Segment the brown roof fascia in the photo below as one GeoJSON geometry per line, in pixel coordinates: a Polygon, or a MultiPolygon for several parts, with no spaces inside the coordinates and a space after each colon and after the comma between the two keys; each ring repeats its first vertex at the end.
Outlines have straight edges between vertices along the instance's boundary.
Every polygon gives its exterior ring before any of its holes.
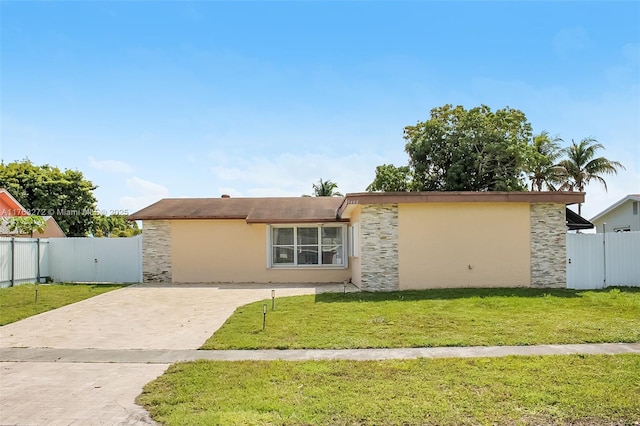
{"type": "Polygon", "coordinates": [[[247,218],[246,222],[252,224],[250,223],[262,224],[260,223],[273,224],[287,224],[310,223],[335,223],[348,222],[351,220],[347,219],[338,218],[330,220],[326,218],[296,219],[270,219],[266,218],[256,219],[251,219],[247,218]]]}
{"type": "Polygon", "coordinates": [[[546,192],[492,192],[406,192],[378,193],[372,192],[347,194],[345,202],[340,209],[340,214],[348,204],[385,204],[418,203],[457,202],[515,202],[572,204],[584,202],[585,193],[579,192],[552,191],[546,192]]]}

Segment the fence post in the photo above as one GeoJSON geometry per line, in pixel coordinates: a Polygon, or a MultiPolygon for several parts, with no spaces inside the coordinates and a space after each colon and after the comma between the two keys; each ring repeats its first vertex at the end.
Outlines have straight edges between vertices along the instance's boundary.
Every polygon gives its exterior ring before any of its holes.
{"type": "Polygon", "coordinates": [[[603,223],[603,288],[607,288],[607,272],[606,251],[606,223],[603,223]]]}
{"type": "Polygon", "coordinates": [[[36,260],[37,266],[37,270],[36,285],[40,283],[40,238],[37,238],[36,245],[37,243],[37,255],[36,260]]]}
{"type": "Polygon", "coordinates": [[[13,236],[11,239],[11,246],[10,244],[11,250],[11,271],[10,286],[12,287],[14,286],[15,276],[14,272],[15,270],[15,239],[13,236]]]}

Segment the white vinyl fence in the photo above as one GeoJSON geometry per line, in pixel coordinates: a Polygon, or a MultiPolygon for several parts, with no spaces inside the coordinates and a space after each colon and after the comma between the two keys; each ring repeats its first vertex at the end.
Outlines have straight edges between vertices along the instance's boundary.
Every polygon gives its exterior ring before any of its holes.
{"type": "Polygon", "coordinates": [[[640,286],[640,232],[623,232],[613,233],[587,234],[567,234],[567,288],[578,289],[598,289],[613,286],[640,286]]]}
{"type": "Polygon", "coordinates": [[[49,278],[56,282],[142,282],[142,235],[131,238],[60,238],[42,239],[20,238],[0,238],[0,287],[7,287],[24,283],[40,281],[49,278]]]}
{"type": "Polygon", "coordinates": [[[49,264],[49,240],[43,239],[21,238],[0,238],[0,287],[7,287],[11,285],[16,285],[24,283],[32,283],[39,279],[50,275],[49,264]]]}

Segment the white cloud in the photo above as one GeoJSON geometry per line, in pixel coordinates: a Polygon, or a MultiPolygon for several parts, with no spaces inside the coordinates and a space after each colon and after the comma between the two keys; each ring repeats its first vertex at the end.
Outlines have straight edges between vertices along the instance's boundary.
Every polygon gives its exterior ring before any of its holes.
{"type": "Polygon", "coordinates": [[[139,195],[131,195],[120,198],[120,205],[125,209],[132,213],[158,201],[163,198],[167,198],[169,194],[169,190],[162,185],[135,176],[126,180],[126,187],[131,191],[139,195]]]}
{"type": "Polygon", "coordinates": [[[557,56],[563,59],[567,59],[575,52],[588,49],[590,42],[589,37],[585,29],[578,27],[566,28],[559,31],[553,36],[552,41],[553,49],[557,56]]]}
{"type": "Polygon", "coordinates": [[[96,160],[91,156],[88,157],[89,166],[95,169],[110,173],[114,173],[125,174],[133,173],[133,167],[125,162],[117,160],[96,160]]]}
{"type": "Polygon", "coordinates": [[[311,154],[307,153],[302,154],[284,153],[271,158],[261,157],[246,158],[241,156],[235,157],[226,156],[224,164],[219,163],[213,166],[211,170],[218,181],[233,185],[234,190],[225,192],[233,195],[238,193],[244,196],[299,196],[312,193],[312,184],[320,179],[329,180],[338,183],[338,190],[342,193],[364,191],[374,178],[376,166],[389,161],[376,154],[370,153],[355,153],[344,155],[311,154]]]}

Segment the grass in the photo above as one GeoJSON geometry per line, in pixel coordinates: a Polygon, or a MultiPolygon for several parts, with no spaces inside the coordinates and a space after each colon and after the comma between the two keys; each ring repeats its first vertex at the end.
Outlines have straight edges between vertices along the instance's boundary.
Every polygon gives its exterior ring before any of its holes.
{"type": "Polygon", "coordinates": [[[588,355],[455,359],[428,359],[372,361],[307,361],[303,362],[265,361],[230,362],[204,361],[175,364],[162,376],[146,385],[136,402],[144,406],[155,420],[167,425],[301,425],[320,424],[343,425],[476,425],[570,424],[575,425],[632,424],[640,418],[640,355],[588,355]]]}
{"type": "Polygon", "coordinates": [[[640,342],[640,288],[617,288],[600,291],[533,289],[453,289],[372,293],[323,294],[316,295],[276,298],[276,310],[271,312],[271,301],[253,303],[239,308],[215,334],[203,345],[202,349],[315,348],[360,348],[519,345],[619,342],[640,342]],[[262,303],[268,304],[266,331],[262,331],[262,303]]]}
{"type": "Polygon", "coordinates": [[[35,284],[24,284],[12,287],[0,289],[0,326],[8,324],[34,315],[51,310],[101,294],[107,292],[124,287],[127,285],[113,284],[86,285],[82,284],[56,284],[38,285],[38,301],[35,303],[35,284]]]}

